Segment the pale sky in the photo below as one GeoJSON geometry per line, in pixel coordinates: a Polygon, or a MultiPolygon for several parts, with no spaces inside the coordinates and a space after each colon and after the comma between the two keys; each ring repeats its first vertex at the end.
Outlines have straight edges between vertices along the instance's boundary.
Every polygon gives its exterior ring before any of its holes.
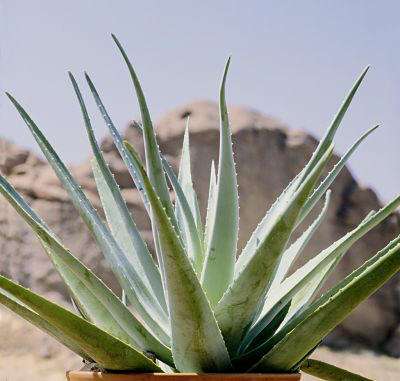
{"type": "Polygon", "coordinates": [[[400,41],[400,2],[367,0],[303,1],[126,1],[76,0],[62,1],[40,0],[0,0],[0,90],[0,134],[25,147],[35,148],[33,139],[3,93],[8,90],[25,106],[66,161],[76,164],[90,154],[80,113],[66,74],[69,69],[76,74],[85,92],[98,136],[104,136],[106,129],[90,97],[82,77],[82,71],[87,70],[92,76],[117,126],[123,129],[129,120],[139,115],[127,71],[110,37],[111,32],[115,33],[125,46],[138,71],[155,120],[169,109],[196,99],[217,99],[220,76],[226,57],[232,53],[232,61],[228,84],[228,103],[249,106],[276,117],[292,128],[301,128],[320,138],[354,80],[368,63],[372,67],[339,131],[336,150],[340,154],[363,132],[378,122],[382,125],[351,159],[351,171],[362,184],[373,187],[383,199],[389,200],[400,193],[400,41]]]}

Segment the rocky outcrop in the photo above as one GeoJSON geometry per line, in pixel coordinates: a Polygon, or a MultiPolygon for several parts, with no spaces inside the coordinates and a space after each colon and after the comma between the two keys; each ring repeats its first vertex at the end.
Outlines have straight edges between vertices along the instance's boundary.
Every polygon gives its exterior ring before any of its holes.
{"type": "MultiPolygon", "coordinates": [[[[314,138],[302,132],[290,130],[276,120],[249,109],[231,106],[230,113],[238,175],[240,199],[240,248],[244,244],[249,235],[275,198],[304,165],[317,144],[314,138]]],[[[2,141],[0,169],[29,200],[34,208],[63,239],[68,247],[118,292],[118,287],[104,260],[50,168],[34,155],[11,144],[2,141]]],[[[208,188],[210,160],[218,158],[219,121],[217,104],[209,102],[196,102],[174,110],[161,119],[156,125],[161,150],[167,155],[172,164],[176,167],[179,161],[185,119],[190,115],[191,149],[195,186],[198,192],[202,211],[204,215],[208,188]]],[[[60,279],[28,228],[9,206],[1,199],[0,204],[0,272],[9,276],[34,289],[57,298],[67,298],[66,291],[60,279]]],[[[344,346],[356,343],[369,345],[376,349],[383,349],[394,355],[400,355],[400,288],[399,277],[395,277],[383,288],[357,309],[327,340],[331,345],[344,346]]],[[[370,210],[378,210],[381,205],[375,193],[370,189],[361,187],[355,180],[348,169],[344,169],[332,187],[333,193],[328,215],[323,225],[307,248],[305,258],[309,258],[356,226],[370,210]]],[[[400,232],[398,215],[393,215],[353,247],[349,251],[330,280],[328,286],[341,279],[400,232]]],[[[102,143],[102,148],[138,225],[146,238],[151,239],[149,222],[131,180],[110,139],[106,138],[102,143]]],[[[89,161],[73,168],[72,171],[93,202],[100,208],[89,161]]],[[[141,135],[130,125],[124,135],[143,153],[141,135]]]]}

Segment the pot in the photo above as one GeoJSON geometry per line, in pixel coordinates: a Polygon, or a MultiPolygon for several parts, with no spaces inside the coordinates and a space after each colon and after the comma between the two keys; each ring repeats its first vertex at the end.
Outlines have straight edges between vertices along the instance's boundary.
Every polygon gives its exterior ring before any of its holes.
{"type": "Polygon", "coordinates": [[[122,374],[82,371],[71,371],[67,373],[67,380],[70,381],[126,381],[300,381],[300,373],[282,374],[266,374],[256,373],[252,374],[248,373],[226,374],[210,374],[180,373],[167,374],[165,373],[140,373],[122,374]]]}

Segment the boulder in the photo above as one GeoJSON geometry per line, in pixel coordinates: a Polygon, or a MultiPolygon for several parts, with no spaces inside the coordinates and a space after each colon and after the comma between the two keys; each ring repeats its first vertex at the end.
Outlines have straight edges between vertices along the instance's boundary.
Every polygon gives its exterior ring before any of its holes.
{"type": "MultiPolygon", "coordinates": [[[[276,198],[288,183],[303,167],[317,145],[316,139],[304,132],[291,130],[277,120],[250,109],[241,107],[230,107],[229,111],[233,135],[233,141],[238,174],[240,201],[240,231],[239,248],[243,247],[251,232],[276,198]]],[[[32,205],[64,241],[69,248],[119,293],[119,288],[111,272],[56,177],[52,174],[50,168],[32,154],[9,143],[5,143],[8,148],[1,152],[0,158],[10,156],[0,168],[17,188],[28,198],[32,205]]],[[[213,102],[199,101],[177,108],[160,119],[156,125],[160,148],[168,157],[174,167],[178,166],[186,118],[190,116],[190,139],[194,185],[198,193],[203,218],[205,213],[211,160],[218,160],[219,123],[218,106],[213,102]]],[[[64,286],[27,226],[4,201],[0,199],[0,272],[40,292],[62,300],[68,299],[68,295],[64,286]]],[[[389,283],[364,303],[329,336],[327,343],[337,347],[359,344],[386,351],[393,355],[400,355],[400,286],[399,277],[394,277],[389,283]]],[[[382,206],[373,190],[363,187],[357,183],[349,170],[345,168],[332,186],[332,197],[327,217],[317,233],[306,249],[305,254],[297,266],[355,227],[370,210],[377,210],[382,206]]],[[[327,288],[344,277],[382,247],[400,231],[399,216],[394,214],[350,249],[327,284],[327,288]]],[[[137,191],[111,140],[108,136],[100,145],[119,184],[135,219],[144,236],[152,247],[149,221],[137,191]]],[[[89,160],[71,169],[96,207],[100,208],[89,160]]],[[[125,131],[125,137],[144,155],[142,138],[134,124],[130,124],[125,131]]],[[[313,215],[305,222],[304,227],[312,220],[313,215]]],[[[331,165],[339,158],[334,156],[331,165]]]]}

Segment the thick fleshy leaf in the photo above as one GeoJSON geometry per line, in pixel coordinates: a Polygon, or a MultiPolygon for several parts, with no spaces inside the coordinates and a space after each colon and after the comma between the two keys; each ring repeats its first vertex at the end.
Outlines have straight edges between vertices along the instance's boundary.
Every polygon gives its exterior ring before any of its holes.
{"type": "Polygon", "coordinates": [[[136,272],[130,265],[121,249],[118,245],[108,228],[103,222],[82,190],[58,156],[43,134],[22,107],[11,95],[7,94],[14,105],[29,128],[42,151],[69,195],[74,205],[79,212],[83,220],[89,228],[120,283],[125,290],[130,301],[138,314],[146,323],[146,324],[161,341],[168,346],[169,342],[169,328],[168,323],[165,319],[159,312],[156,305],[148,304],[148,291],[142,287],[136,272]]]}
{"type": "Polygon", "coordinates": [[[333,145],[321,159],[317,166],[311,172],[307,179],[303,182],[289,202],[282,206],[276,217],[269,225],[264,238],[260,242],[253,255],[249,257],[242,271],[235,275],[234,281],[215,308],[216,317],[231,355],[235,353],[244,335],[257,313],[261,303],[268,290],[269,285],[274,276],[282,254],[289,239],[300,211],[331,156],[333,145]]]}
{"type": "MultiPolygon", "coordinates": [[[[140,109],[143,127],[143,136],[146,162],[146,166],[149,178],[162,204],[174,227],[178,229],[177,223],[174,212],[167,185],[166,177],[162,165],[161,156],[157,142],[155,132],[143,92],[139,80],[129,59],[118,39],[112,33],[112,37],[118,48],[127,66],[133,83],[140,109]]],[[[154,220],[151,210],[150,215],[155,246],[158,262],[161,268],[164,269],[162,262],[163,255],[161,253],[163,249],[159,241],[158,232],[153,220],[154,220]]],[[[162,269],[161,272],[165,289],[165,275],[162,269]]]]}
{"type": "Polygon", "coordinates": [[[325,294],[301,314],[293,320],[289,331],[275,345],[251,370],[257,372],[272,371],[282,371],[295,370],[294,367],[326,336],[352,312],[359,304],[371,295],[400,270],[400,236],[393,241],[325,294]]]}
{"type": "Polygon", "coordinates": [[[100,97],[97,90],[94,85],[91,79],[87,73],[85,73],[85,77],[94,99],[105,122],[108,128],[113,139],[115,145],[128,170],[131,177],[142,199],[144,205],[150,216],[150,212],[147,197],[143,188],[142,180],[139,171],[131,161],[129,156],[126,152],[126,150],[123,144],[123,139],[118,130],[115,126],[100,97]]]}
{"type": "Polygon", "coordinates": [[[72,83],[80,105],[89,139],[94,156],[92,162],[92,166],[97,188],[110,229],[120,247],[121,247],[131,267],[136,272],[139,279],[144,285],[140,287],[152,291],[149,294],[149,303],[155,305],[159,304],[164,311],[164,318],[167,319],[168,315],[162,284],[160,273],[151,255],[134,222],[113,176],[106,163],[96,140],[85,104],[78,86],[72,74],[68,73],[72,83]]]}
{"type": "Polygon", "coordinates": [[[313,169],[326,150],[333,142],[334,137],[349,107],[356,93],[369,69],[369,66],[367,66],[356,81],[346,97],[340,108],[334,118],[323,139],[320,141],[316,150],[313,154],[312,157],[307,165],[304,176],[307,176],[309,172],[313,169]]]}
{"type": "MultiPolygon", "coordinates": [[[[209,303],[192,266],[175,231],[142,166],[141,172],[146,190],[159,231],[160,242],[163,246],[162,255],[167,288],[167,296],[170,314],[172,338],[172,351],[176,368],[182,372],[221,372],[229,370],[231,366],[228,353],[209,303]]],[[[141,164],[137,154],[129,143],[125,143],[132,156],[132,160],[136,160],[139,168],[141,164]]]]}
{"type": "Polygon", "coordinates": [[[94,362],[87,354],[83,352],[81,347],[77,345],[59,330],[32,310],[19,301],[19,300],[0,288],[0,304],[1,304],[35,326],[52,337],[59,342],[65,346],[73,352],[87,361],[94,362]]]}
{"type": "Polygon", "coordinates": [[[322,196],[328,189],[335,179],[339,174],[351,156],[356,150],[363,141],[373,132],[380,126],[378,125],[369,130],[360,137],[350,148],[342,158],[338,161],[330,172],[317,188],[315,190],[304,206],[301,212],[297,225],[299,225],[313,208],[318,201],[322,196]]]}
{"type": "Polygon", "coordinates": [[[176,202],[179,207],[179,212],[181,215],[181,229],[183,229],[182,234],[185,238],[184,241],[187,254],[198,276],[200,276],[204,257],[203,252],[202,241],[199,235],[195,219],[192,213],[192,211],[187,198],[182,189],[179,181],[170,165],[164,157],[162,157],[164,170],[165,170],[172,186],[175,192],[177,201],[176,202]]]}
{"type": "Polygon", "coordinates": [[[206,222],[205,226],[204,239],[204,246],[205,252],[209,246],[209,242],[212,230],[212,223],[214,222],[215,206],[217,186],[216,174],[215,169],[215,164],[212,160],[211,166],[210,177],[209,190],[207,206],[206,222]]]}
{"type": "MultiPolygon", "coordinates": [[[[280,328],[282,328],[294,317],[307,307],[313,298],[321,288],[326,280],[334,270],[346,252],[341,255],[339,250],[337,253],[336,260],[332,261],[328,261],[325,265],[319,267],[319,270],[313,272],[313,276],[309,277],[307,282],[301,282],[303,283],[295,293],[291,300],[291,304],[288,312],[280,328]]],[[[361,223],[362,225],[369,220],[375,213],[375,211],[371,211],[361,223]]],[[[289,286],[284,281],[281,286],[283,288],[289,286]]]]}
{"type": "MultiPolygon", "coordinates": [[[[324,138],[319,144],[306,166],[286,188],[275,202],[252,234],[244,249],[243,249],[235,266],[235,273],[240,272],[249,255],[253,255],[252,254],[264,235],[266,227],[275,217],[275,213],[279,212],[280,207],[286,203],[304,180],[309,172],[315,165],[319,158],[325,153],[327,148],[332,144],[334,136],[353,98],[368,70],[368,66],[355,83],[343,103],[326,133],[324,138]]],[[[323,182],[312,195],[312,199],[308,200],[303,208],[297,223],[298,226],[315,204],[322,196],[339,173],[352,153],[366,136],[374,130],[374,127],[358,140],[355,144],[341,160],[323,182]]]]}
{"type": "Polygon", "coordinates": [[[363,237],[366,233],[376,226],[392,213],[400,204],[400,195],[375,214],[367,216],[359,226],[352,231],[348,233],[317,255],[296,271],[292,275],[285,279],[277,293],[273,295],[273,299],[268,301],[269,309],[262,319],[268,323],[281,309],[289,300],[292,304],[291,309],[291,319],[273,336],[260,345],[241,356],[241,363],[249,365],[255,359],[268,352],[276,342],[290,330],[293,321],[297,321],[297,317],[303,315],[303,310],[301,303],[307,302],[315,293],[326,278],[353,244],[363,237]]]}
{"type": "MultiPolygon", "coordinates": [[[[284,288],[281,284],[295,260],[301,253],[321,223],[325,215],[328,208],[330,197],[330,191],[328,191],[326,195],[325,202],[319,215],[304,233],[283,253],[274,278],[271,284],[262,309],[260,315],[257,320],[249,330],[241,345],[241,351],[244,351],[249,344],[260,334],[265,337],[267,332],[263,333],[264,330],[269,329],[272,335],[278,327],[269,327],[270,322],[274,320],[276,314],[272,314],[268,315],[274,302],[272,301],[276,300],[276,295],[280,295],[283,293],[280,290],[284,288]]],[[[288,304],[287,300],[283,301],[282,309],[288,304]]]]}
{"type": "MultiPolygon", "coordinates": [[[[194,189],[193,185],[191,169],[190,143],[189,140],[189,117],[188,117],[183,141],[180,162],[178,177],[179,183],[186,198],[188,202],[191,211],[194,218],[197,230],[202,243],[203,241],[203,229],[197,195],[194,189]]],[[[182,217],[182,214],[179,203],[176,203],[175,207],[175,211],[177,218],[179,224],[182,217]]]]}
{"type": "Polygon", "coordinates": [[[64,308],[53,303],[4,277],[0,276],[0,292],[2,295],[4,291],[12,296],[33,311],[49,324],[57,330],[57,334],[62,335],[77,348],[88,357],[92,359],[102,368],[113,370],[130,370],[140,372],[158,372],[162,370],[148,358],[141,353],[137,351],[132,347],[64,308]]]}
{"type": "Polygon", "coordinates": [[[362,376],[346,370],[324,362],[318,360],[308,359],[301,365],[301,371],[319,379],[329,381],[344,381],[342,380],[351,381],[374,381],[362,376]]]}
{"type": "Polygon", "coordinates": [[[329,189],[326,193],[324,203],[320,213],[311,225],[302,234],[283,254],[274,278],[271,284],[270,288],[270,292],[273,293],[276,287],[280,285],[286,276],[290,268],[299,256],[303,251],[315,233],[326,216],[330,200],[331,191],[329,189]]]}
{"type": "Polygon", "coordinates": [[[304,168],[287,186],[275,201],[251,235],[235,264],[235,277],[243,270],[251,257],[254,254],[258,247],[260,242],[265,238],[269,231],[271,223],[272,223],[277,219],[283,208],[285,208],[295,193],[301,181],[304,168]]]}
{"type": "Polygon", "coordinates": [[[134,69],[129,59],[122,46],[116,37],[113,34],[112,37],[124,59],[129,71],[134,87],[138,101],[142,119],[144,144],[145,151],[147,172],[150,180],[168,215],[176,228],[176,223],[173,208],[170,197],[165,175],[163,169],[161,157],[158,146],[155,133],[148,108],[146,102],[145,97],[138,78],[134,69]]]}
{"type": "Polygon", "coordinates": [[[225,85],[230,62],[230,57],[226,64],[220,89],[220,97],[219,101],[220,113],[220,138],[217,189],[215,204],[215,209],[209,243],[207,249],[203,271],[201,279],[203,287],[212,306],[215,306],[226,290],[233,279],[236,257],[239,222],[239,211],[237,181],[235,166],[233,155],[231,135],[225,96],[225,85]]]}
{"type": "Polygon", "coordinates": [[[172,363],[171,353],[169,349],[159,342],[146,328],[123,304],[103,282],[67,250],[53,233],[42,223],[40,218],[4,178],[0,175],[0,191],[15,209],[31,227],[73,296],[76,306],[82,315],[100,328],[134,347],[144,351],[152,351],[166,362],[172,363]]]}

